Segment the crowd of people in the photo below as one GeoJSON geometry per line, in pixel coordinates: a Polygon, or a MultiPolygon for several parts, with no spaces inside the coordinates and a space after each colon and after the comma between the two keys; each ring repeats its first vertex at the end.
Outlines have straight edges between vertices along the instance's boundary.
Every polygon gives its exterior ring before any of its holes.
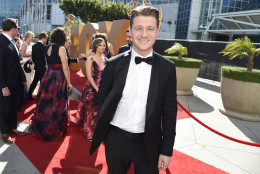
{"type": "MultiPolygon", "coordinates": [[[[15,48],[18,50],[19,62],[24,73],[26,81],[19,84],[19,95],[19,99],[15,106],[17,111],[22,111],[25,105],[28,100],[36,100],[33,94],[39,81],[40,83],[39,91],[37,89],[37,105],[35,114],[32,118],[30,126],[30,131],[32,131],[35,136],[47,141],[58,139],[62,138],[66,131],[68,107],[68,94],[71,89],[68,67],[73,62],[78,62],[83,59],[85,63],[86,72],[87,76],[87,80],[80,100],[76,117],[76,123],[87,139],[91,141],[97,121],[97,106],[93,100],[98,91],[100,79],[107,59],[115,55],[113,45],[107,41],[107,34],[103,33],[94,34],[91,39],[90,48],[86,55],[82,54],[77,58],[71,58],[69,52],[72,42],[69,36],[68,38],[62,28],[57,28],[52,31],[51,43],[47,44],[49,37],[46,31],[39,34],[37,43],[33,43],[35,36],[33,32],[29,31],[22,35],[17,32],[16,36],[12,37],[15,43],[15,48]],[[52,54],[47,54],[47,50],[50,46],[56,51],[52,54]],[[61,51],[59,51],[64,48],[65,50],[65,56],[66,60],[63,60],[61,51]],[[51,86],[54,84],[58,84],[57,79],[61,80],[59,86],[51,86]],[[62,127],[61,133],[56,130],[57,127],[62,127]],[[65,80],[70,87],[65,87],[64,83],[65,80]],[[55,124],[51,125],[46,124],[46,120],[51,124],[55,121],[55,124]],[[57,109],[62,110],[63,113],[57,112],[57,109]],[[56,122],[60,117],[64,120],[56,122]],[[56,89],[56,91],[51,91],[50,89],[56,89]],[[41,123],[45,121],[45,125],[41,123]],[[56,101],[63,101],[60,103],[56,101]],[[59,33],[57,36],[54,34],[59,33]],[[56,123],[61,125],[55,125],[56,123]],[[47,127],[51,129],[46,129],[47,127]]],[[[10,19],[5,20],[4,24],[10,25],[10,23],[16,22],[17,29],[19,29],[16,19],[10,19]]],[[[13,143],[8,134],[8,142],[13,143]]],[[[3,31],[1,26],[0,31],[0,35],[3,31]]]]}
{"type": "Polygon", "coordinates": [[[38,42],[32,45],[35,35],[29,31],[25,33],[22,39],[17,35],[19,28],[17,20],[10,18],[4,20],[2,26],[3,34],[0,33],[0,86],[1,90],[0,99],[0,128],[2,141],[8,144],[12,144],[11,134],[25,137],[26,133],[17,130],[17,115],[16,110],[20,110],[27,100],[36,100],[36,109],[30,123],[29,131],[37,138],[47,141],[59,141],[63,139],[68,129],[69,111],[68,96],[73,87],[70,80],[69,63],[85,60],[86,82],[79,102],[77,114],[75,118],[76,124],[83,133],[87,140],[92,142],[90,153],[92,154],[104,140],[106,157],[108,168],[108,173],[127,173],[131,163],[134,162],[135,172],[144,174],[156,173],[167,168],[170,162],[174,143],[177,111],[176,88],[176,75],[174,63],[165,59],[160,55],[153,51],[153,46],[159,31],[159,12],[155,7],[141,6],[133,9],[130,21],[130,26],[126,33],[127,45],[121,46],[116,57],[112,43],[107,42],[107,35],[102,33],[94,34],[91,38],[90,48],[86,55],[81,53],[78,58],[71,58],[69,52],[71,41],[62,28],[55,28],[52,32],[49,45],[47,42],[49,35],[45,32],[40,33],[38,42]],[[40,83],[36,99],[32,96],[38,82],[40,83]],[[16,98],[21,98],[18,103],[16,98]]]}

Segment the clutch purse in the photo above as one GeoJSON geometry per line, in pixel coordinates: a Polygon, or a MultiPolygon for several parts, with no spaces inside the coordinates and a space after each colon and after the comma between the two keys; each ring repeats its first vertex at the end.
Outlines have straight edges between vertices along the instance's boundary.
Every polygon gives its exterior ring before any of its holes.
{"type": "Polygon", "coordinates": [[[30,59],[31,60],[26,61],[23,67],[25,72],[28,73],[30,73],[32,71],[31,66],[33,63],[34,62],[30,59]]]}
{"type": "Polygon", "coordinates": [[[72,87],[72,88],[70,92],[68,93],[68,97],[70,100],[74,100],[79,102],[82,94],[78,89],[73,86],[72,87]]]}

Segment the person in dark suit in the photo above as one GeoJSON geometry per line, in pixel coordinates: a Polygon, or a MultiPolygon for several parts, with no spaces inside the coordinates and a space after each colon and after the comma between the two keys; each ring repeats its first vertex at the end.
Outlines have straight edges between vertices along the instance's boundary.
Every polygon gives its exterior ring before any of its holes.
{"type": "Polygon", "coordinates": [[[44,53],[46,47],[45,45],[47,41],[48,37],[48,36],[47,32],[41,32],[39,36],[39,41],[35,44],[32,47],[32,59],[34,64],[35,75],[34,73],[34,78],[30,86],[28,93],[28,100],[31,100],[36,98],[32,97],[32,94],[36,87],[38,82],[43,78],[46,69],[45,65],[46,66],[45,58],[44,53]]]}
{"type": "Polygon", "coordinates": [[[153,51],[153,46],[159,33],[159,12],[156,8],[148,6],[139,6],[132,11],[129,31],[132,37],[132,49],[109,60],[107,62],[101,78],[99,90],[95,100],[98,105],[99,111],[98,121],[92,141],[90,152],[92,155],[104,140],[107,165],[109,174],[126,174],[133,161],[136,174],[158,174],[160,170],[165,170],[168,166],[171,159],[175,137],[177,108],[176,81],[176,73],[175,64],[153,51]]]}
{"type": "Polygon", "coordinates": [[[10,18],[8,18],[3,21],[2,26],[4,32],[0,36],[0,90],[1,88],[0,97],[0,128],[2,141],[9,144],[13,143],[12,138],[11,140],[10,134],[15,134],[19,136],[24,136],[26,134],[17,130],[17,116],[16,107],[19,100],[21,83],[26,83],[25,75],[20,64],[19,57],[19,51],[15,43],[14,39],[16,36],[19,29],[18,20],[10,18]]]}
{"type": "Polygon", "coordinates": [[[118,53],[119,54],[120,54],[130,49],[132,45],[132,40],[131,36],[129,32],[129,29],[127,29],[126,32],[127,32],[127,36],[126,40],[128,44],[120,47],[118,53]]]}
{"type": "Polygon", "coordinates": [[[72,43],[70,37],[67,37],[66,39],[65,46],[66,51],[67,55],[68,63],[69,66],[71,62],[78,63],[80,59],[81,60],[85,60],[87,59],[83,57],[86,56],[84,54],[80,54],[79,58],[71,58],[68,50],[69,50],[70,47],[72,43]]]}

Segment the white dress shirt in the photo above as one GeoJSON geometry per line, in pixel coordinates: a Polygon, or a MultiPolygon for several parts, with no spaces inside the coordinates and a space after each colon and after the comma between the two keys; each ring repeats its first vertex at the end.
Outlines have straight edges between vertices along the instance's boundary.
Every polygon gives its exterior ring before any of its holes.
{"type": "MultiPolygon", "coordinates": [[[[123,92],[122,97],[118,105],[117,109],[113,118],[110,124],[111,124],[129,132],[136,133],[143,133],[145,130],[146,108],[149,88],[150,82],[151,72],[152,66],[143,61],[139,64],[135,64],[135,56],[143,57],[136,53],[132,47],[131,54],[131,58],[125,86],[123,92]]],[[[154,55],[152,50],[151,52],[147,57],[154,55]]]]}

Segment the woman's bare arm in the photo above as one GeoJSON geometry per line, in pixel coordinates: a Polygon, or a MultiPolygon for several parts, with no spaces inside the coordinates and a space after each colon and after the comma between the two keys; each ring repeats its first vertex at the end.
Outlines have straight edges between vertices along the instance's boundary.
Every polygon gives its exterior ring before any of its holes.
{"type": "Polygon", "coordinates": [[[30,57],[31,56],[31,52],[30,54],[26,54],[27,45],[24,43],[22,45],[21,51],[20,49],[21,56],[26,57],[30,57]]]}
{"type": "Polygon", "coordinates": [[[67,56],[65,48],[62,46],[60,46],[59,50],[59,54],[62,64],[63,71],[67,82],[67,86],[69,91],[71,90],[72,86],[70,80],[70,73],[67,60],[67,56]]]}

